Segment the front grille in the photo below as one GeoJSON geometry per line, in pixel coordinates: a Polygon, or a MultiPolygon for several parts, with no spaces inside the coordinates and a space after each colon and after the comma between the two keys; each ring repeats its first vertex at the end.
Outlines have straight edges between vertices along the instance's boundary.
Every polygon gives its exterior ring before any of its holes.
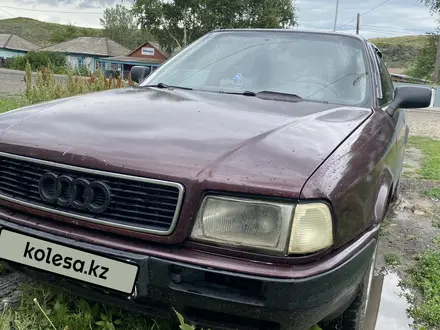
{"type": "Polygon", "coordinates": [[[148,232],[163,235],[169,234],[174,228],[183,198],[183,188],[180,184],[91,170],[7,154],[0,154],[0,198],[41,209],[83,220],[144,232],[148,232]],[[109,206],[105,211],[98,214],[87,209],[83,210],[76,209],[69,205],[65,206],[43,201],[39,192],[39,182],[42,175],[50,171],[58,176],[66,175],[73,179],[84,179],[90,182],[97,181],[104,183],[109,189],[111,197],[109,206]]]}

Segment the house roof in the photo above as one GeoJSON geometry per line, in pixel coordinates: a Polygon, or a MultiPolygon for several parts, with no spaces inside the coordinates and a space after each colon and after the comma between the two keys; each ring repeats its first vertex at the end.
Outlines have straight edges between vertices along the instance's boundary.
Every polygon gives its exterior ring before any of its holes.
{"type": "Polygon", "coordinates": [[[155,64],[161,64],[164,62],[162,61],[157,59],[151,58],[145,58],[126,56],[114,56],[116,57],[111,57],[103,58],[100,60],[107,62],[125,62],[136,63],[155,64]]]}
{"type": "Polygon", "coordinates": [[[108,38],[92,37],[79,37],[74,39],[63,42],[46,47],[40,48],[39,51],[48,51],[66,53],[86,54],[90,55],[103,56],[121,56],[125,55],[131,51],[123,46],[108,38]]]}
{"type": "Polygon", "coordinates": [[[127,55],[130,56],[134,53],[139,49],[147,44],[149,44],[154,47],[157,51],[166,57],[170,57],[170,54],[169,54],[161,48],[159,43],[154,41],[148,41],[136,48],[127,55]]]}
{"type": "Polygon", "coordinates": [[[16,35],[12,34],[0,34],[0,48],[23,51],[38,50],[39,46],[28,41],[16,35]]]}

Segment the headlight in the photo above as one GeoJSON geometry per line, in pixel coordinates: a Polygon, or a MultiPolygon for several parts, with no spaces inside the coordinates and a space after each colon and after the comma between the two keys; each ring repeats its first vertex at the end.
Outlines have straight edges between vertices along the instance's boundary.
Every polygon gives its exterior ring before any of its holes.
{"type": "Polygon", "coordinates": [[[228,246],[251,248],[285,255],[290,254],[301,254],[315,252],[333,245],[332,217],[327,205],[321,203],[301,204],[296,205],[291,204],[236,198],[210,196],[205,198],[199,211],[191,235],[193,240],[215,243],[228,246]]]}
{"type": "Polygon", "coordinates": [[[191,236],[193,239],[213,242],[226,245],[251,247],[265,250],[283,252],[285,251],[293,214],[294,206],[286,204],[230,198],[216,197],[206,197],[197,216],[196,221],[191,236]]]}

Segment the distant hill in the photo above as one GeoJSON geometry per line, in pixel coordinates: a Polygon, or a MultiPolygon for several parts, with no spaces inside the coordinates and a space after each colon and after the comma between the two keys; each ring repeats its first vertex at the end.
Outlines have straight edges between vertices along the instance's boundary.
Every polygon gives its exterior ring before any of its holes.
{"type": "Polygon", "coordinates": [[[430,36],[424,35],[417,36],[408,36],[385,38],[374,38],[369,40],[378,47],[382,52],[385,59],[386,63],[389,68],[408,68],[411,64],[414,59],[418,54],[421,48],[423,48],[427,41],[430,36]]]}
{"type": "MultiPolygon", "coordinates": [[[[61,34],[68,29],[69,26],[60,24],[44,22],[38,20],[27,18],[23,18],[13,18],[0,20],[0,34],[15,34],[36,44],[42,46],[48,45],[53,32],[61,34]]],[[[89,28],[75,27],[78,31],[79,34],[100,36],[102,32],[98,29],[89,28]]]]}

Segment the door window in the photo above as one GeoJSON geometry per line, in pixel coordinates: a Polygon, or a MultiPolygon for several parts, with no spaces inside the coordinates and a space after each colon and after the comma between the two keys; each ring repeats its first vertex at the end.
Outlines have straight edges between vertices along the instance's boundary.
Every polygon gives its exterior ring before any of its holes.
{"type": "Polygon", "coordinates": [[[394,86],[391,77],[385,64],[383,60],[384,59],[380,59],[378,65],[379,63],[380,76],[382,91],[382,97],[379,101],[380,106],[385,106],[391,103],[394,98],[394,86]]]}

